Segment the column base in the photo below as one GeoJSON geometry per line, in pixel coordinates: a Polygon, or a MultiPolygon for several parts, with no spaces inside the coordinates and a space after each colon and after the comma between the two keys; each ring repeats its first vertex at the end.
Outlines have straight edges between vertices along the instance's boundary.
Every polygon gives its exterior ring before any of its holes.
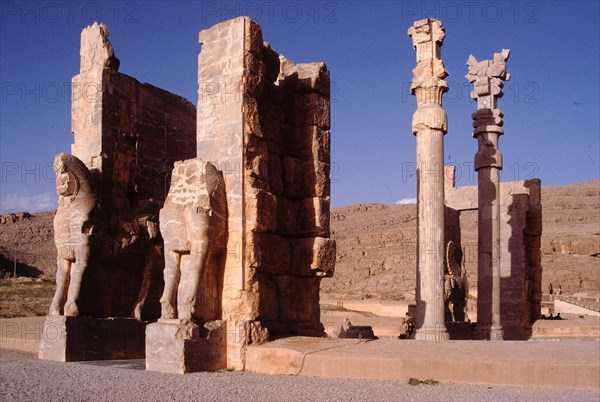
{"type": "Polygon", "coordinates": [[[432,328],[422,327],[416,330],[415,340],[426,341],[445,341],[450,339],[449,335],[445,327],[438,327],[432,328]]]}
{"type": "Polygon", "coordinates": [[[74,316],[48,316],[44,325],[38,355],[39,359],[67,362],[84,361],[133,359],[144,359],[144,337],[145,323],[131,318],[98,318],[74,316]]]}
{"type": "Polygon", "coordinates": [[[448,333],[451,340],[472,340],[472,327],[471,322],[457,322],[447,321],[445,325],[448,333]]]}
{"type": "Polygon", "coordinates": [[[473,332],[473,340],[483,340],[500,341],[504,340],[504,332],[502,326],[498,326],[489,324],[477,324],[473,332]]]}
{"type": "Polygon", "coordinates": [[[146,370],[181,374],[200,371],[212,371],[227,368],[227,349],[226,345],[227,329],[225,321],[211,321],[206,323],[201,327],[192,322],[175,319],[171,320],[161,320],[146,327],[146,370]]]}

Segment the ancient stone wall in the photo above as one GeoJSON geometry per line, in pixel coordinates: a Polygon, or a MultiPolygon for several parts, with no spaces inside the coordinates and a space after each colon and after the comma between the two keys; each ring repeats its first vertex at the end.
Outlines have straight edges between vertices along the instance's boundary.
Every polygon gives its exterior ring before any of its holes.
{"type": "Polygon", "coordinates": [[[83,298],[81,315],[102,316],[129,316],[133,311],[141,284],[145,265],[153,263],[154,288],[145,308],[143,318],[153,320],[159,316],[160,279],[162,272],[162,241],[157,229],[159,211],[167,195],[173,162],[194,157],[196,145],[195,131],[196,113],[194,105],[183,98],[139,81],[116,70],[119,64],[108,38],[107,27],[95,24],[83,30],[81,37],[81,69],[79,74],[73,77],[72,112],[72,129],[74,136],[72,154],[82,160],[95,176],[101,192],[102,225],[97,228],[100,236],[95,248],[94,266],[87,271],[81,294],[83,298]]]}
{"type": "MultiPolygon", "coordinates": [[[[527,339],[531,334],[531,324],[540,317],[541,311],[542,277],[541,254],[542,214],[541,195],[541,183],[539,179],[500,183],[500,276],[501,324],[504,330],[504,339],[527,339]]],[[[445,199],[447,209],[446,240],[451,240],[462,246],[464,252],[468,253],[469,273],[476,272],[477,255],[470,250],[466,250],[467,245],[461,243],[461,215],[477,209],[477,186],[453,187],[453,180],[446,180],[445,199]]],[[[446,177],[452,177],[454,173],[451,168],[446,168],[446,177]]],[[[490,290],[478,288],[478,293],[490,290]]],[[[474,286],[478,282],[471,279],[470,283],[474,286]]]]}
{"type": "MultiPolygon", "coordinates": [[[[247,17],[240,17],[216,25],[200,33],[198,123],[198,157],[211,162],[223,173],[228,203],[228,237],[222,284],[220,318],[213,312],[211,319],[227,320],[227,343],[228,367],[243,368],[245,344],[266,340],[267,329],[271,335],[298,334],[321,334],[323,329],[320,322],[319,287],[321,277],[332,275],[335,259],[335,242],[329,239],[329,72],[323,63],[301,64],[296,65],[276,53],[262,38],[260,27],[247,17]]],[[[204,282],[205,294],[210,295],[216,288],[209,277],[204,282]]]]}

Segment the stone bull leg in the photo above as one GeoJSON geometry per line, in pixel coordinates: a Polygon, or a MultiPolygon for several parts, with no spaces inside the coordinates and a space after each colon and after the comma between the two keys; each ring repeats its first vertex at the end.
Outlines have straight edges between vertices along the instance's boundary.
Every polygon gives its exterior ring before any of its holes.
{"type": "Polygon", "coordinates": [[[199,285],[209,254],[209,222],[210,210],[199,207],[195,209],[186,209],[185,214],[186,227],[192,240],[190,246],[190,255],[186,269],[185,281],[181,281],[179,285],[178,298],[178,308],[179,318],[185,320],[191,320],[193,315],[199,285]]]}
{"type": "Polygon", "coordinates": [[[134,318],[141,321],[142,319],[142,310],[145,304],[152,281],[152,274],[155,270],[159,260],[163,256],[159,246],[153,246],[150,253],[145,261],[144,271],[139,293],[135,303],[133,311],[131,315],[134,318]]]}
{"type": "Polygon", "coordinates": [[[172,319],[177,317],[176,301],[177,289],[179,283],[180,275],[181,253],[175,251],[165,250],[165,257],[164,280],[165,283],[163,294],[160,300],[161,306],[161,318],[166,319],[172,319]]]}
{"type": "Polygon", "coordinates": [[[141,283],[137,298],[135,302],[131,317],[141,321],[142,319],[142,310],[145,304],[152,282],[153,273],[156,272],[157,266],[163,257],[162,250],[157,241],[158,235],[158,225],[154,216],[144,216],[138,219],[139,227],[134,233],[138,236],[142,238],[149,251],[144,262],[144,269],[141,283]]]}
{"type": "Polygon", "coordinates": [[[67,287],[69,280],[69,272],[71,264],[71,261],[64,259],[61,255],[61,250],[57,248],[57,261],[56,284],[56,289],[49,311],[49,315],[61,315],[61,307],[66,299],[66,295],[67,287]]]}
{"type": "Polygon", "coordinates": [[[64,315],[71,316],[75,316],[79,315],[79,310],[77,304],[83,275],[88,264],[90,253],[90,249],[89,245],[86,241],[85,244],[81,244],[75,251],[76,255],[75,262],[71,264],[70,280],[68,287],[67,297],[64,309],[64,315]]]}

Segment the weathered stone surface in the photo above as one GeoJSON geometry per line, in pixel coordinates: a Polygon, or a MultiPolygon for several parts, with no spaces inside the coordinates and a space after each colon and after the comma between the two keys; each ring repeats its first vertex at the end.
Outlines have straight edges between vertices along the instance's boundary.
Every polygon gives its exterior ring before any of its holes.
{"type": "Polygon", "coordinates": [[[475,169],[478,173],[478,287],[482,292],[478,294],[478,319],[477,328],[478,336],[500,341],[504,336],[501,321],[501,269],[502,254],[500,250],[501,236],[500,223],[500,171],[502,167],[502,155],[498,148],[499,136],[503,134],[503,113],[496,107],[498,98],[502,96],[503,80],[507,80],[511,77],[506,71],[506,62],[510,52],[506,49],[499,53],[495,53],[494,60],[487,60],[479,62],[471,55],[467,61],[468,69],[467,79],[474,84],[474,89],[471,93],[471,97],[477,100],[477,112],[473,114],[473,135],[478,141],[478,151],[475,157],[475,169]]]}
{"type": "MultiPolygon", "coordinates": [[[[209,264],[215,264],[215,258],[224,251],[226,235],[227,207],[225,189],[222,173],[211,164],[198,159],[192,159],[180,162],[176,162],[173,171],[170,189],[164,206],[160,211],[160,230],[164,240],[165,260],[164,278],[165,285],[161,303],[162,309],[161,318],[189,320],[196,317],[196,306],[199,283],[209,264]]],[[[211,271],[219,276],[219,267],[214,267],[211,271]]]]}
{"type": "Polygon", "coordinates": [[[300,239],[294,243],[291,273],[295,275],[306,276],[332,276],[334,271],[336,256],[336,245],[334,240],[322,237],[316,237],[314,238],[306,238],[300,239]]]}
{"type": "Polygon", "coordinates": [[[212,321],[205,323],[202,327],[192,322],[180,320],[161,320],[146,327],[146,370],[181,374],[199,371],[212,371],[226,368],[227,364],[225,346],[226,348],[226,325],[224,321],[212,321]]]}
{"type": "Polygon", "coordinates": [[[145,324],[137,320],[128,318],[103,318],[56,316],[48,316],[45,323],[39,350],[39,359],[67,362],[74,361],[135,359],[144,359],[144,336],[145,324]]]}
{"type": "Polygon", "coordinates": [[[328,98],[330,95],[330,75],[326,65],[319,62],[315,63],[295,64],[289,60],[282,56],[280,56],[281,66],[281,74],[282,82],[284,77],[292,77],[295,86],[296,84],[300,93],[306,93],[315,92],[328,98]]]}
{"type": "Polygon", "coordinates": [[[418,227],[417,231],[418,253],[417,257],[416,322],[416,338],[422,340],[440,340],[449,339],[445,328],[443,288],[445,270],[443,265],[444,245],[444,164],[443,137],[447,130],[446,114],[442,107],[442,95],[449,88],[443,79],[448,75],[441,60],[441,48],[445,35],[440,21],[432,19],[423,19],[415,22],[408,32],[411,37],[417,56],[417,65],[413,71],[411,91],[417,98],[417,109],[413,116],[412,130],[417,140],[417,189],[418,227]]]}
{"type": "Polygon", "coordinates": [[[320,276],[329,276],[333,271],[335,247],[329,236],[329,74],[324,63],[296,65],[282,57],[263,40],[260,27],[247,17],[240,17],[216,25],[200,33],[201,50],[198,69],[199,90],[198,113],[198,157],[211,161],[223,172],[229,216],[226,251],[223,256],[223,280],[220,292],[221,318],[227,321],[227,368],[243,368],[246,344],[265,341],[273,330],[279,335],[302,332],[320,334],[318,295],[320,276]],[[300,259],[300,249],[308,253],[300,259]]]}
{"type": "MultiPolygon", "coordinates": [[[[71,156],[59,156],[63,161],[58,175],[57,190],[61,194],[55,229],[59,257],[56,295],[50,314],[63,314],[62,297],[67,296],[64,314],[99,318],[132,316],[140,320],[156,320],[159,314],[160,274],[163,262],[162,241],[158,229],[158,213],[166,198],[174,161],[195,156],[195,107],[184,99],[148,84],[142,84],[133,78],[117,72],[119,62],[108,39],[108,29],[102,24],[95,23],[81,33],[80,73],[73,78],[73,86],[71,126],[74,137],[71,156]],[[82,161],[75,176],[68,170],[73,168],[66,158],[82,161]],[[86,205],[82,205],[77,196],[77,191],[86,197],[86,205]],[[69,295],[65,295],[65,284],[70,278],[69,295]],[[90,192],[91,181],[97,190],[90,192]],[[79,233],[78,238],[72,238],[69,234],[79,233]]],[[[118,333],[119,326],[109,333],[116,338],[128,336],[118,333]]],[[[116,349],[108,351],[116,355],[122,352],[116,349]]],[[[119,348],[125,345],[114,342],[112,346],[119,348]]],[[[143,343],[143,337],[130,339],[143,343]]],[[[82,359],[89,355],[79,354],[82,359]]]]}
{"type": "MultiPolygon", "coordinates": [[[[504,339],[527,339],[531,334],[531,326],[541,315],[542,276],[541,253],[541,237],[542,219],[541,188],[539,178],[525,181],[500,183],[500,200],[499,225],[500,253],[499,257],[500,271],[500,321],[504,334],[504,339]]],[[[467,216],[462,216],[464,212],[470,210],[478,197],[478,188],[474,186],[447,189],[446,203],[461,213],[459,233],[449,237],[457,243],[462,238],[463,244],[466,244],[467,216]]],[[[482,297],[491,292],[491,281],[478,281],[478,296],[482,297]]],[[[472,265],[478,262],[477,254],[469,257],[463,257],[472,265]]],[[[489,336],[489,330],[486,334],[474,335],[478,337],[489,336]]],[[[448,221],[445,228],[448,236],[448,221]]]]}
{"type": "MultiPolygon", "coordinates": [[[[322,278],[316,277],[299,277],[288,275],[277,275],[275,279],[278,291],[278,297],[280,309],[279,314],[279,320],[284,322],[299,323],[305,322],[318,321],[320,317],[319,296],[319,284],[322,278]]],[[[269,328],[269,323],[264,324],[269,328]]]]}
{"type": "MultiPolygon", "coordinates": [[[[142,84],[133,78],[98,63],[84,64],[86,59],[82,59],[82,72],[73,78],[72,129],[74,134],[73,155],[81,159],[97,180],[102,207],[101,227],[97,229],[103,236],[98,243],[100,258],[94,260],[82,285],[85,289],[80,314],[103,317],[132,315],[149,321],[155,320],[159,317],[160,278],[163,258],[148,258],[162,253],[162,239],[157,231],[158,213],[166,198],[174,162],[195,156],[195,108],[189,101],[148,84],[142,84]]],[[[90,37],[90,32],[99,29],[92,26],[82,32],[81,55],[95,54],[98,50],[98,36],[90,37]]]]}
{"type": "Polygon", "coordinates": [[[254,267],[260,272],[267,272],[277,274],[285,274],[289,270],[292,259],[292,253],[290,240],[281,236],[267,233],[257,233],[254,238],[253,247],[248,259],[248,263],[250,267],[254,267]]]}
{"type": "Polygon", "coordinates": [[[104,68],[105,67],[118,70],[120,64],[119,59],[115,56],[113,47],[108,39],[109,31],[106,25],[95,22],[90,26],[86,27],[81,33],[80,72],[84,72],[96,67],[104,68]]]}
{"type": "Polygon", "coordinates": [[[50,315],[63,315],[75,316],[79,315],[78,305],[82,279],[92,256],[92,236],[96,235],[98,214],[100,199],[97,186],[88,168],[77,157],[61,153],[56,156],[53,167],[56,175],[56,186],[59,205],[54,220],[54,236],[57,252],[56,291],[49,311],[50,315]]]}
{"type": "Polygon", "coordinates": [[[453,241],[449,241],[446,250],[446,271],[444,285],[445,313],[445,318],[446,322],[467,322],[469,319],[467,306],[469,291],[467,276],[465,267],[458,262],[456,252],[456,247],[453,241]]]}

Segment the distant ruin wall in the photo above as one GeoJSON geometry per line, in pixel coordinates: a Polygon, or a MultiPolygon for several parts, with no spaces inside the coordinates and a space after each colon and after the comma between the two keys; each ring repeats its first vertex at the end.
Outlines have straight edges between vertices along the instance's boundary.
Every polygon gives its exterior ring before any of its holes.
{"type": "MultiPolygon", "coordinates": [[[[500,258],[501,280],[501,324],[504,330],[505,339],[527,339],[531,334],[531,324],[541,317],[542,275],[541,254],[542,215],[541,194],[541,183],[538,178],[524,181],[500,183],[500,228],[501,250],[500,258]]],[[[453,180],[446,179],[445,200],[447,209],[446,220],[446,239],[461,245],[464,252],[469,253],[470,267],[469,272],[477,272],[477,253],[472,250],[465,250],[466,245],[461,243],[461,215],[467,211],[477,209],[477,186],[453,187],[453,180]]],[[[453,176],[452,168],[446,167],[446,178],[453,176]]],[[[478,293],[492,290],[478,287],[478,293]]]]}

